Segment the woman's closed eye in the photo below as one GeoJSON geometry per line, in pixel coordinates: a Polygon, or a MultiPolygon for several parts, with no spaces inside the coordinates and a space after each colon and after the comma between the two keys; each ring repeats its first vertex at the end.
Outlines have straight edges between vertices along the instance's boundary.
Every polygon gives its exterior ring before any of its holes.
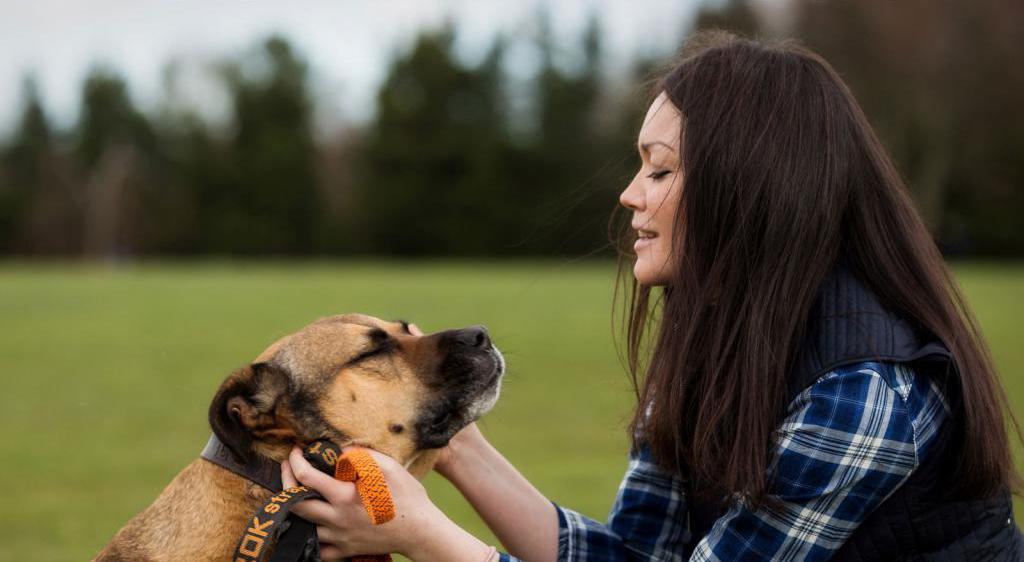
{"type": "Polygon", "coordinates": [[[657,182],[672,172],[669,170],[660,170],[651,173],[647,177],[657,182]]]}

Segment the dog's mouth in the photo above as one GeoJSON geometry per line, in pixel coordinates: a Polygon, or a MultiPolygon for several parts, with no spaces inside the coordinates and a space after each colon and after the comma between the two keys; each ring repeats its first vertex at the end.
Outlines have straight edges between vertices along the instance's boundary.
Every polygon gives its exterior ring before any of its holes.
{"type": "Polygon", "coordinates": [[[489,375],[485,377],[486,381],[482,388],[482,390],[471,404],[467,412],[468,424],[477,420],[492,409],[496,403],[500,394],[501,382],[506,367],[504,357],[497,348],[492,345],[490,351],[493,357],[494,365],[489,375]]]}
{"type": "Polygon", "coordinates": [[[491,410],[499,398],[501,382],[507,366],[500,351],[488,341],[486,345],[452,354],[443,362],[440,370],[442,384],[433,398],[424,404],[415,424],[417,448],[422,449],[445,447],[453,435],[491,410]]]}

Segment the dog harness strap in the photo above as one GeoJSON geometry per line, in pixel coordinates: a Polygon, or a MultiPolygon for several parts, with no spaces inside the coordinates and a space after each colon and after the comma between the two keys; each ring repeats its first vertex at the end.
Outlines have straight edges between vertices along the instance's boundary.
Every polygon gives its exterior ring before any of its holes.
{"type": "Polygon", "coordinates": [[[287,525],[282,532],[277,545],[273,551],[271,562],[320,561],[319,543],[316,533],[316,526],[307,520],[294,515],[286,520],[287,525]]]}
{"type": "MultiPolygon", "coordinates": [[[[292,528],[297,518],[289,518],[292,509],[302,500],[321,497],[319,493],[305,486],[297,486],[283,490],[275,495],[251,517],[249,524],[237,546],[231,560],[235,562],[264,562],[284,533],[291,534],[298,532],[300,536],[306,531],[305,536],[301,538],[302,548],[290,548],[291,553],[281,552],[281,556],[290,555],[298,555],[290,561],[299,560],[305,554],[309,525],[292,528]]],[[[290,537],[285,543],[293,545],[300,537],[290,537]]],[[[281,560],[275,552],[274,561],[281,560]]],[[[314,560],[319,560],[319,552],[317,552],[314,560]]],[[[315,540],[315,527],[313,527],[313,537],[315,540]]]]}
{"type": "Polygon", "coordinates": [[[208,441],[200,456],[202,458],[227,470],[251,481],[273,492],[279,492],[283,487],[280,472],[280,464],[260,455],[256,455],[247,463],[241,463],[237,461],[231,451],[213,434],[208,441]]]}
{"type": "MultiPolygon", "coordinates": [[[[280,491],[254,514],[232,557],[232,562],[300,562],[321,560],[315,525],[290,513],[296,504],[306,499],[323,499],[320,494],[304,485],[280,491]]],[[[394,508],[391,496],[379,467],[366,450],[354,449],[342,456],[337,446],[327,441],[314,441],[304,452],[304,458],[319,470],[340,479],[355,483],[360,496],[373,524],[381,524],[394,518],[394,508]]],[[[353,557],[353,562],[391,562],[392,558],[388,554],[353,557]]]]}

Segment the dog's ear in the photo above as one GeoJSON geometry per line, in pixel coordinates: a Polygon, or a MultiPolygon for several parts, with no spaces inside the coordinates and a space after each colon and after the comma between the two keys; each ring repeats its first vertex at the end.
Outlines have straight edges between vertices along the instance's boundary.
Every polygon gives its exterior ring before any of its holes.
{"type": "Polygon", "coordinates": [[[252,445],[256,441],[286,442],[295,438],[296,432],[283,397],[287,395],[290,376],[284,369],[264,362],[259,362],[242,367],[231,374],[222,384],[211,403],[208,416],[211,428],[220,441],[225,444],[239,462],[248,462],[253,454],[252,445]]]}

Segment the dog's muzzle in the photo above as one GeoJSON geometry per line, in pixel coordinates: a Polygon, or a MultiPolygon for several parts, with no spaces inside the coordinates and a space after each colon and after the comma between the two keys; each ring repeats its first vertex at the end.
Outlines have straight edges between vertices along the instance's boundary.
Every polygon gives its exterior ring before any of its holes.
{"type": "Polygon", "coordinates": [[[442,332],[438,336],[438,349],[443,357],[434,379],[427,383],[434,393],[423,407],[415,424],[417,447],[426,449],[444,447],[454,434],[483,415],[496,403],[500,389],[500,383],[505,371],[505,361],[499,350],[493,345],[485,326],[473,326],[467,328],[442,332]]]}

